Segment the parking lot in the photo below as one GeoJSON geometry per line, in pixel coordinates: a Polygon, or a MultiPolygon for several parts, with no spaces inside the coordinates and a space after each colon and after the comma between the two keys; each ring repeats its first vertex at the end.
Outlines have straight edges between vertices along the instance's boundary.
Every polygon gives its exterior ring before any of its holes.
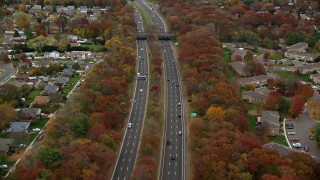
{"type": "Polygon", "coordinates": [[[311,140],[310,137],[310,128],[314,126],[317,122],[309,118],[309,114],[305,111],[302,115],[294,120],[286,121],[286,131],[288,139],[293,149],[308,153],[313,157],[317,159],[320,163],[320,149],[317,145],[315,140],[311,140]]]}

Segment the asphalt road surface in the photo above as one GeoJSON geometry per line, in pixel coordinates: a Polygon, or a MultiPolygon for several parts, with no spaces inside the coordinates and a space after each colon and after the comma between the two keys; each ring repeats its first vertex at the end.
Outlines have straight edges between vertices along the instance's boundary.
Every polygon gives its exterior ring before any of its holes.
{"type": "MultiPolygon", "coordinates": [[[[146,40],[137,40],[137,47],[138,61],[137,76],[137,80],[135,92],[131,110],[127,127],[118,157],[115,168],[113,172],[112,179],[117,180],[123,180],[130,179],[136,158],[142,129],[146,106],[147,100],[148,87],[148,83],[147,79],[138,79],[138,76],[148,76],[148,60],[146,50],[146,40]],[[131,122],[131,127],[128,126],[131,122]]],[[[143,25],[141,16],[136,9],[134,14],[137,25],[138,31],[143,32],[143,25]]]]}
{"type": "Polygon", "coordinates": [[[11,63],[8,64],[0,63],[0,68],[4,69],[3,70],[2,74],[0,74],[0,84],[4,83],[7,80],[12,76],[14,75],[16,70],[14,68],[11,63]]]}
{"type": "MultiPolygon", "coordinates": [[[[165,125],[165,129],[163,143],[161,163],[159,179],[171,180],[185,179],[185,155],[186,133],[185,128],[183,104],[180,77],[176,59],[175,60],[173,49],[173,45],[172,41],[164,40],[159,41],[161,44],[165,62],[165,77],[166,93],[165,116],[166,120],[165,125]]],[[[165,26],[163,22],[160,17],[154,9],[149,7],[145,2],[140,0],[139,2],[144,8],[150,16],[155,24],[156,28],[159,33],[166,33],[165,26]]]]}

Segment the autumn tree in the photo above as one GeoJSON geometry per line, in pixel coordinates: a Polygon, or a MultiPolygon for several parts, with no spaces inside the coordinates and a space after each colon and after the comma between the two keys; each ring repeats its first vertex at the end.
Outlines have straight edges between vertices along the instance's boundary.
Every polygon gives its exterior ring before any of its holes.
{"type": "Polygon", "coordinates": [[[264,102],[265,107],[269,110],[274,110],[278,109],[279,106],[278,105],[282,97],[282,96],[279,92],[273,91],[274,92],[270,92],[266,98],[264,102]]]}
{"type": "Polygon", "coordinates": [[[16,112],[13,107],[8,104],[0,104],[0,118],[1,116],[0,125],[0,130],[2,130],[10,125],[10,121],[11,123],[14,119],[15,121],[16,116],[16,112]]]}
{"type": "Polygon", "coordinates": [[[4,54],[0,55],[0,63],[1,61],[5,63],[9,63],[10,61],[10,60],[7,54],[4,54]]]}
{"type": "Polygon", "coordinates": [[[313,88],[308,84],[306,84],[298,83],[297,86],[296,91],[296,95],[300,95],[302,96],[304,100],[306,100],[313,96],[314,92],[313,88]]]}
{"type": "Polygon", "coordinates": [[[212,106],[208,108],[206,115],[207,116],[209,120],[217,121],[218,120],[223,120],[225,116],[225,111],[221,108],[223,107],[216,106],[212,106]]]}
{"type": "Polygon", "coordinates": [[[31,16],[23,12],[17,12],[19,13],[15,13],[14,18],[17,26],[21,29],[22,29],[26,28],[30,26],[31,20],[32,19],[31,16]]]}
{"type": "Polygon", "coordinates": [[[297,95],[293,97],[291,101],[291,105],[289,110],[289,114],[290,113],[292,117],[297,117],[301,112],[303,108],[305,103],[302,96],[301,95],[297,95]]]}

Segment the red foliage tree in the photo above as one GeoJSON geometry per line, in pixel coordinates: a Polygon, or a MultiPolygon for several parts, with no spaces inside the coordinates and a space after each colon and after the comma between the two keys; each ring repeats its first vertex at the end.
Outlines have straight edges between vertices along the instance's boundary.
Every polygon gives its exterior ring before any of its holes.
{"type": "Polygon", "coordinates": [[[266,98],[264,102],[265,107],[270,110],[274,110],[278,109],[278,103],[280,102],[282,95],[278,92],[272,91],[274,92],[270,92],[266,98]]]}
{"type": "Polygon", "coordinates": [[[297,117],[301,112],[303,108],[305,103],[302,96],[301,95],[297,95],[293,97],[291,101],[291,105],[289,111],[292,117],[297,117]]]}

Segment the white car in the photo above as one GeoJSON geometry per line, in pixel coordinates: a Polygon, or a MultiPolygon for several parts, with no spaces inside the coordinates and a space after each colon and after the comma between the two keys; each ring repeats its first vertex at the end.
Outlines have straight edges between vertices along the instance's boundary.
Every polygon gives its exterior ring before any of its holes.
{"type": "Polygon", "coordinates": [[[299,143],[293,143],[292,146],[296,148],[301,148],[301,144],[299,143]]]}
{"type": "Polygon", "coordinates": [[[143,51],[143,48],[141,48],[141,51],[143,51]]]}
{"type": "Polygon", "coordinates": [[[7,169],[8,167],[8,165],[6,164],[2,164],[1,166],[0,164],[0,169],[7,169]]]}
{"type": "Polygon", "coordinates": [[[37,132],[38,132],[42,130],[39,128],[35,128],[31,130],[37,132]]]}
{"type": "Polygon", "coordinates": [[[132,123],[128,123],[128,128],[131,129],[132,127],[132,123]]]}
{"type": "Polygon", "coordinates": [[[178,131],[178,134],[181,135],[182,135],[182,131],[178,131]]]}
{"type": "Polygon", "coordinates": [[[181,103],[178,103],[178,106],[181,106],[181,103]]]}
{"type": "Polygon", "coordinates": [[[143,92],[143,89],[140,89],[140,92],[143,92]]]}
{"type": "Polygon", "coordinates": [[[293,131],[286,133],[289,135],[293,135],[297,134],[293,131]]]}

